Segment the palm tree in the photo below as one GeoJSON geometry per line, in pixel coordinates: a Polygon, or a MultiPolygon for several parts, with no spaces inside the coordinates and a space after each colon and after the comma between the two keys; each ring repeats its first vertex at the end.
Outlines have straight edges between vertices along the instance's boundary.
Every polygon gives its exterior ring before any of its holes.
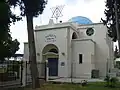
{"type": "Polygon", "coordinates": [[[45,6],[47,3],[47,1],[43,0],[9,0],[7,1],[10,6],[16,6],[14,7],[18,6],[20,7],[21,15],[22,16],[26,16],[27,26],[28,36],[29,52],[29,57],[30,67],[32,79],[32,82],[33,88],[39,88],[40,85],[38,77],[38,71],[37,67],[36,54],[35,44],[34,37],[33,22],[33,17],[37,17],[40,13],[41,15],[43,11],[45,7],[45,6]]]}

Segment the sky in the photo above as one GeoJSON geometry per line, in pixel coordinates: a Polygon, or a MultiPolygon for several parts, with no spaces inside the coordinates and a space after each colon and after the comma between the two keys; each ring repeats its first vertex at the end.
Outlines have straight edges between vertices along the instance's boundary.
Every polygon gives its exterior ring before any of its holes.
{"type": "MultiPolygon", "coordinates": [[[[95,23],[99,23],[101,20],[101,18],[105,18],[104,14],[105,6],[105,0],[48,0],[48,2],[45,9],[44,8],[43,14],[36,18],[34,18],[34,28],[37,24],[38,26],[41,25],[48,24],[50,17],[51,19],[52,13],[51,8],[56,6],[59,5],[64,5],[63,11],[62,12],[63,16],[59,18],[59,22],[61,19],[63,22],[67,22],[70,19],[75,16],[83,16],[87,17],[93,21],[95,23]]],[[[23,20],[15,23],[15,25],[12,24],[10,28],[12,35],[13,39],[18,39],[18,40],[20,43],[20,50],[16,53],[23,53],[24,49],[24,42],[27,42],[28,41],[27,34],[26,18],[23,18],[23,20]]],[[[19,8],[14,9],[12,10],[19,15],[20,11],[19,12],[19,8]]]]}

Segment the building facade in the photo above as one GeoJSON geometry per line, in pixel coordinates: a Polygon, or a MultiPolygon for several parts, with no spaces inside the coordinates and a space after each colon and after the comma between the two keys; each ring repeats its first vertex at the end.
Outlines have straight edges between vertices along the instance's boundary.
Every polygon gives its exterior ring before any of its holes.
{"type": "MultiPolygon", "coordinates": [[[[99,75],[99,77],[105,77],[108,71],[110,71],[113,67],[113,61],[112,63],[113,57],[113,43],[107,35],[107,28],[101,23],[81,24],[73,22],[67,22],[63,23],[61,22],[56,24],[51,20],[50,20],[48,25],[36,26],[35,29],[35,38],[36,50],[37,62],[44,62],[48,59],[49,77],[66,77],[85,78],[92,78],[92,72],[93,70],[97,70],[99,75]]],[[[29,54],[28,43],[24,43],[24,60],[28,61],[29,59],[29,54]]],[[[42,75],[44,71],[43,68],[40,68],[39,70],[39,74],[42,75]]]]}

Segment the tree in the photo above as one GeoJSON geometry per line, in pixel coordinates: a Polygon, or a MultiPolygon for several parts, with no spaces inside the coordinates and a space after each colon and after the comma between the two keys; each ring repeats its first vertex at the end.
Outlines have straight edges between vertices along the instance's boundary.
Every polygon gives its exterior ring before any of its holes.
{"type": "Polygon", "coordinates": [[[115,59],[120,57],[119,52],[117,48],[117,45],[114,52],[114,55],[115,59]]]}
{"type": "Polygon", "coordinates": [[[2,11],[0,15],[0,61],[6,60],[5,59],[5,58],[9,58],[13,56],[16,52],[17,51],[19,50],[19,44],[20,44],[17,39],[13,40],[12,39],[10,32],[10,28],[9,30],[10,26],[10,25],[13,21],[14,22],[18,20],[20,20],[20,17],[18,17],[11,12],[9,6],[6,2],[5,0],[1,0],[0,3],[0,11],[2,11]]]}
{"type": "Polygon", "coordinates": [[[119,31],[120,25],[120,21],[119,23],[120,19],[120,1],[118,0],[106,0],[106,8],[104,12],[106,17],[105,19],[102,19],[103,23],[107,26],[108,30],[108,34],[112,39],[115,43],[118,39],[119,53],[120,51],[120,29],[119,31]]]}
{"type": "Polygon", "coordinates": [[[36,54],[35,44],[34,37],[33,22],[33,17],[37,17],[40,13],[41,15],[43,11],[45,7],[45,6],[47,3],[47,1],[43,0],[8,0],[8,4],[11,6],[19,6],[21,11],[21,16],[26,16],[27,26],[28,36],[29,52],[29,58],[30,66],[32,77],[33,88],[36,88],[40,86],[38,76],[38,71],[37,67],[36,54]]]}

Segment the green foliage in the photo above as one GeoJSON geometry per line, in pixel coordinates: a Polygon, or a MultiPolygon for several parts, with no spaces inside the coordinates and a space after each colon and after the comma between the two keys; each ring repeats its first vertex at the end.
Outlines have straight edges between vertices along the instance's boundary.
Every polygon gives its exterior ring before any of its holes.
{"type": "Polygon", "coordinates": [[[115,77],[113,77],[110,79],[111,85],[109,86],[114,87],[115,87],[116,83],[117,85],[118,79],[115,77]]]}
{"type": "Polygon", "coordinates": [[[107,77],[103,80],[106,81],[106,85],[104,86],[111,87],[115,87],[116,83],[117,85],[118,79],[115,77],[110,78],[109,76],[105,76],[107,77]]]}
{"type": "Polygon", "coordinates": [[[30,58],[29,58],[31,70],[31,74],[33,82],[32,85],[33,83],[33,88],[37,88],[40,87],[39,81],[38,78],[38,72],[37,65],[33,64],[36,63],[36,57],[35,52],[36,54],[35,45],[34,37],[33,22],[33,17],[37,17],[40,13],[41,15],[43,11],[47,2],[48,1],[42,0],[8,0],[7,3],[11,6],[15,6],[13,7],[19,6],[21,12],[21,16],[26,16],[27,24],[28,37],[29,49],[30,58]]]}
{"type": "Polygon", "coordinates": [[[117,48],[117,45],[114,52],[114,55],[115,59],[120,57],[119,52],[117,48]]]}
{"type": "Polygon", "coordinates": [[[110,77],[109,76],[105,76],[107,77],[103,80],[106,81],[106,86],[109,87],[110,83],[110,77]]]}
{"type": "Polygon", "coordinates": [[[11,23],[15,23],[15,22],[20,20],[22,18],[17,16],[11,12],[9,4],[5,1],[7,0],[0,0],[0,12],[1,10],[0,19],[0,25],[1,23],[0,28],[0,60],[5,60],[3,59],[8,58],[14,55],[16,52],[17,51],[19,50],[19,44],[20,44],[17,39],[13,40],[12,39],[10,32],[10,25],[11,23]]]}
{"type": "MultiPolygon", "coordinates": [[[[40,90],[120,90],[120,88],[112,88],[104,87],[104,83],[100,82],[96,82],[94,83],[89,83],[89,85],[85,87],[81,87],[81,85],[77,84],[52,84],[48,83],[41,86],[40,90]]],[[[28,87],[23,87],[19,88],[21,87],[17,88],[11,89],[9,90],[32,90],[31,87],[32,86],[26,86],[28,87]]]]}
{"type": "Polygon", "coordinates": [[[40,13],[41,15],[43,11],[47,2],[48,1],[42,0],[7,0],[7,3],[11,6],[15,6],[13,7],[19,6],[21,12],[21,16],[26,16],[27,24],[28,37],[29,49],[30,58],[29,58],[31,70],[31,74],[33,82],[32,85],[33,83],[33,88],[37,88],[36,87],[38,88],[40,86],[38,78],[38,72],[37,65],[35,65],[36,61],[36,57],[35,52],[36,54],[35,45],[34,37],[33,22],[33,17],[37,17],[40,13]]]}
{"type": "Polygon", "coordinates": [[[82,86],[86,86],[88,82],[86,80],[82,80],[81,83],[82,86]]]}
{"type": "Polygon", "coordinates": [[[119,69],[120,69],[120,61],[116,61],[116,63],[115,67],[119,69]]]}
{"type": "MultiPolygon", "coordinates": [[[[112,39],[112,40],[116,42],[117,38],[117,34],[115,26],[116,25],[115,14],[115,9],[114,4],[115,4],[115,0],[110,0],[106,0],[106,8],[104,12],[106,17],[105,19],[102,19],[103,23],[108,27],[108,34],[112,39]]],[[[120,15],[120,1],[118,0],[116,0],[117,1],[118,11],[117,9],[118,15],[119,17],[120,15]]],[[[120,20],[120,17],[117,18],[120,20]]],[[[119,25],[120,27],[120,22],[119,25]]]]}
{"type": "Polygon", "coordinates": [[[3,58],[7,58],[5,57],[9,58],[15,54],[17,50],[18,52],[19,48],[19,41],[18,43],[17,39],[13,40],[8,40],[10,39],[6,40],[5,39],[4,43],[1,43],[0,46],[0,50],[1,48],[0,53],[0,59],[3,60],[5,59],[3,58]]]}
{"type": "Polygon", "coordinates": [[[42,14],[43,10],[44,10],[45,6],[47,3],[47,1],[43,0],[33,0],[35,1],[31,0],[8,0],[9,5],[14,6],[14,7],[19,6],[20,7],[21,15],[23,16],[28,15],[36,17],[40,14],[42,14]]]}

